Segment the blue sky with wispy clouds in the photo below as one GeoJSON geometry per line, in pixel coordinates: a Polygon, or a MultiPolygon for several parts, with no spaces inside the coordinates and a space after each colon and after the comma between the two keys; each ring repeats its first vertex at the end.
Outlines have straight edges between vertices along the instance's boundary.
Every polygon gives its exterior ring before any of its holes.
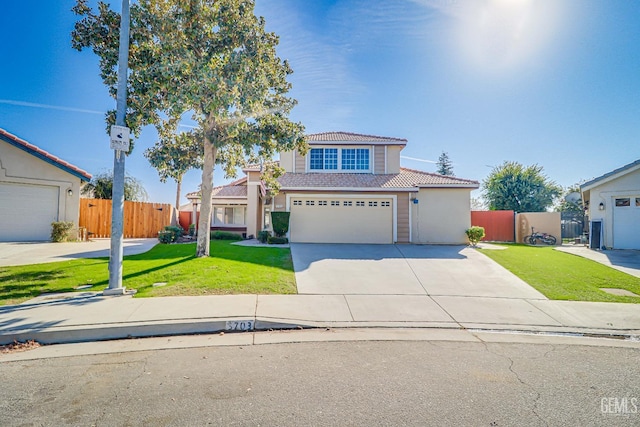
{"type": "MultiPolygon", "coordinates": [[[[640,3],[626,0],[404,0],[385,1],[345,0],[257,0],[257,13],[265,16],[268,29],[280,35],[279,55],[289,61],[294,71],[292,95],[300,102],[291,115],[311,132],[338,130],[407,138],[403,162],[404,167],[434,171],[434,162],[442,151],[448,152],[458,176],[482,181],[494,166],[506,160],[541,164],[549,177],[564,186],[592,178],[640,158],[640,3]]],[[[91,53],[71,50],[69,34],[73,27],[72,0],[47,1],[25,0],[4,5],[0,21],[1,52],[0,123],[1,127],[95,174],[113,167],[102,112],[114,106],[99,78],[96,57],[91,53]]],[[[155,142],[155,133],[145,129],[126,165],[129,173],[142,180],[154,202],[172,202],[175,197],[175,184],[161,184],[141,153],[155,142]]],[[[199,172],[188,172],[183,188],[187,191],[195,190],[200,180],[199,172]]],[[[216,183],[224,183],[223,174],[216,174],[216,183]]],[[[112,2],[119,9],[120,0],[112,2]]]]}

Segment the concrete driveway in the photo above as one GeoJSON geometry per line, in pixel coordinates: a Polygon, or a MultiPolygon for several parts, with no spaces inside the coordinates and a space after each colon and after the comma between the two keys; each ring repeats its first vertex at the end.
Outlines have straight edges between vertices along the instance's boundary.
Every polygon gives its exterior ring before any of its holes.
{"type": "Polygon", "coordinates": [[[291,249],[299,294],[352,295],[416,295],[526,299],[547,300],[545,296],[493,261],[475,250],[465,246],[393,245],[292,244],[291,249]]]}
{"type": "MultiPolygon", "coordinates": [[[[110,238],[94,239],[84,242],[65,242],[61,243],[41,242],[0,242],[0,267],[20,265],[36,264],[52,262],[67,261],[71,259],[109,257],[110,247],[110,238]]],[[[146,252],[158,243],[157,238],[124,239],[123,248],[124,255],[131,255],[146,252]]]]}

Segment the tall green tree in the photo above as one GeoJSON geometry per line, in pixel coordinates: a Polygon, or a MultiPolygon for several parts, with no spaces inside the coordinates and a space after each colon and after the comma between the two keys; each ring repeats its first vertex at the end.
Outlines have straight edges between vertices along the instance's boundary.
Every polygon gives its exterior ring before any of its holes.
{"type": "Polygon", "coordinates": [[[175,206],[178,210],[180,203],[182,180],[186,172],[191,169],[201,169],[203,162],[202,136],[196,130],[187,132],[177,132],[177,122],[164,121],[157,126],[159,139],[152,148],[145,150],[144,154],[150,163],[158,172],[161,182],[165,182],[170,178],[176,182],[176,199],[175,206]]]}
{"type": "Polygon", "coordinates": [[[517,212],[544,212],[553,205],[554,201],[561,193],[562,189],[554,182],[548,179],[543,173],[543,168],[538,165],[524,166],[520,163],[506,161],[501,165],[493,168],[490,174],[483,182],[483,197],[487,201],[490,210],[513,210],[517,212]]]}
{"type": "MultiPolygon", "coordinates": [[[[86,184],[82,187],[81,194],[85,196],[100,199],[112,199],[113,179],[113,172],[109,171],[94,175],[90,182],[86,184]]],[[[127,175],[124,181],[124,196],[126,201],[145,201],[148,199],[148,195],[141,181],[131,176],[127,175]]]]}
{"type": "Polygon", "coordinates": [[[454,176],[453,164],[449,157],[448,153],[443,151],[440,155],[436,164],[437,166],[436,172],[441,175],[454,176]]]}
{"type": "MultiPolygon", "coordinates": [[[[275,188],[275,178],[283,171],[270,162],[276,152],[297,149],[304,153],[307,149],[303,126],[287,118],[296,101],[286,95],[292,86],[286,79],[292,72],[288,63],[276,55],[278,36],[266,31],[264,18],[254,16],[254,0],[140,0],[131,7],[131,29],[129,97],[134,126],[158,121],[160,114],[175,119],[190,111],[203,137],[202,201],[198,232],[196,256],[208,256],[214,165],[219,161],[228,177],[234,176],[238,167],[250,162],[264,164],[264,176],[275,188]]],[[[101,76],[110,89],[115,83],[119,16],[102,3],[98,4],[98,12],[94,13],[87,5],[86,0],[78,0],[74,11],[82,17],[72,35],[76,49],[91,48],[100,58],[101,76]]]]}

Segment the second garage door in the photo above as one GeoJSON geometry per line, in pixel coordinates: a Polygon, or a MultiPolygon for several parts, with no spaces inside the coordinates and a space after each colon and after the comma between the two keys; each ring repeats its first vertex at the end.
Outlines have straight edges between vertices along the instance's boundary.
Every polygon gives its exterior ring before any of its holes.
{"type": "Polygon", "coordinates": [[[0,241],[32,241],[49,240],[51,231],[51,223],[58,219],[58,197],[59,191],[58,187],[39,185],[31,185],[12,183],[0,183],[0,241]]]}
{"type": "Polygon", "coordinates": [[[616,249],[640,249],[640,214],[640,195],[633,197],[623,197],[615,198],[614,208],[613,237],[613,247],[616,249]]]}
{"type": "Polygon", "coordinates": [[[366,198],[296,197],[292,196],[290,200],[290,240],[294,242],[317,243],[363,243],[386,244],[393,243],[393,198],[366,198]]]}

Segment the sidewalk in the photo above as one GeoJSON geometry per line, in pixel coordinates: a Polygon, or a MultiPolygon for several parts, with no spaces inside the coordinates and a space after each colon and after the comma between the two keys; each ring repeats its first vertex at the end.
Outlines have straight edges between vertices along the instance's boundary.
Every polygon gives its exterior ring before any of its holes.
{"type": "Polygon", "coordinates": [[[42,343],[57,343],[218,332],[226,331],[314,328],[433,328],[455,330],[468,329],[614,335],[640,335],[640,304],[552,301],[539,299],[412,295],[239,295],[145,298],[133,298],[129,296],[107,297],[94,293],[74,293],[72,297],[64,299],[44,299],[19,305],[0,307],[0,345],[15,341],[35,340],[42,343]]]}
{"type": "MultiPolygon", "coordinates": [[[[44,295],[19,305],[0,307],[0,345],[18,341],[35,340],[41,343],[57,343],[249,330],[317,328],[428,328],[453,334],[457,330],[487,330],[633,336],[640,342],[640,304],[551,301],[527,285],[520,286],[517,279],[501,285],[501,269],[490,270],[479,283],[471,282],[468,276],[456,275],[456,270],[482,260],[475,252],[447,247],[357,247],[358,253],[350,257],[348,251],[355,248],[342,248],[342,257],[329,261],[317,254],[324,248],[299,247],[294,254],[299,295],[230,295],[179,297],[135,298],[129,295],[107,296],[94,292],[77,292],[68,294],[44,295]],[[353,265],[360,265],[365,250],[376,252],[367,254],[368,264],[346,275],[347,277],[374,276],[383,282],[400,282],[390,287],[374,286],[373,277],[366,277],[369,286],[357,288],[356,280],[347,281],[340,286],[328,286],[353,265]],[[318,277],[330,283],[317,288],[318,277]],[[319,262],[307,259],[310,253],[323,260],[319,262]],[[429,256],[421,260],[416,252],[428,252],[429,256]],[[406,288],[412,281],[420,283],[419,287],[406,288]],[[306,277],[318,270],[315,279],[306,277]],[[445,270],[444,265],[456,266],[445,270]]],[[[108,238],[93,242],[69,245],[69,252],[61,244],[11,245],[11,251],[1,251],[0,263],[20,260],[23,247],[31,248],[28,259],[30,263],[82,257],[108,255],[108,238]]],[[[586,256],[598,257],[598,261],[631,270],[637,275],[640,271],[633,263],[637,262],[637,250],[627,256],[622,252],[608,251],[604,254],[583,248],[568,248],[586,256]]],[[[125,251],[145,252],[156,243],[156,239],[127,240],[125,251]]],[[[335,248],[325,246],[324,250],[336,252],[335,248]]]]}

